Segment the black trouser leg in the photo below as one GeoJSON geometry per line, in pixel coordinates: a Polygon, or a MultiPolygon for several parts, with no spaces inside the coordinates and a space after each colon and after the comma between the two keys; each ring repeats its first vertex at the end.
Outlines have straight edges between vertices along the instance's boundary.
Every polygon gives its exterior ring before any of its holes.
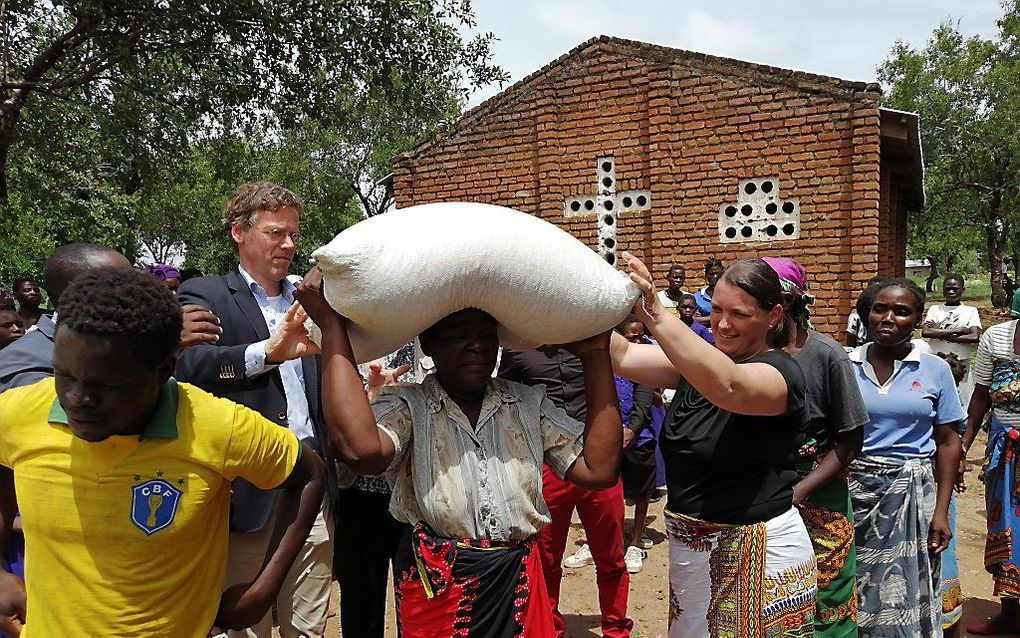
{"type": "Polygon", "coordinates": [[[405,527],[393,519],[389,512],[389,494],[372,493],[354,489],[340,489],[338,499],[334,554],[334,569],[340,589],[340,620],[342,635],[346,638],[384,638],[387,588],[391,561],[405,527]]]}

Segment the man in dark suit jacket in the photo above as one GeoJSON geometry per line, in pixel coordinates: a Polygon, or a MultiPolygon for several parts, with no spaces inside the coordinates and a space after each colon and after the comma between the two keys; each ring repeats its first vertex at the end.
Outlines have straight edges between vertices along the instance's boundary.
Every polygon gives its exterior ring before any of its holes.
{"type": "MultiPolygon", "coordinates": [[[[332,580],[332,514],[329,510],[336,493],[336,477],[319,399],[320,365],[316,347],[309,342],[300,316],[292,305],[294,285],[285,278],[294,255],[303,202],[290,190],[267,182],[244,184],[233,193],[224,210],[224,222],[237,249],[240,262],[238,268],[226,276],[189,279],[177,291],[181,303],[203,306],[219,318],[220,335],[185,350],[178,359],[176,377],[253,409],[283,427],[288,427],[326,459],[329,489],[323,508],[301,555],[292,568],[276,604],[281,636],[323,636],[328,607],[329,587],[332,580]]],[[[237,481],[234,486],[231,508],[231,533],[226,586],[250,580],[262,564],[273,533],[277,515],[275,493],[259,490],[247,482],[237,481]]],[[[269,614],[246,632],[229,632],[230,637],[270,638],[273,615],[269,614]]]]}

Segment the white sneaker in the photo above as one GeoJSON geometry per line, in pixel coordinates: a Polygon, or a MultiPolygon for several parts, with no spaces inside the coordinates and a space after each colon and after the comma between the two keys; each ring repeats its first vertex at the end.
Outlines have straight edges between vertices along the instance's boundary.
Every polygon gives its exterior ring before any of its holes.
{"type": "Polygon", "coordinates": [[[563,566],[567,568],[580,568],[585,566],[595,564],[588,544],[583,544],[576,552],[563,560],[563,566]]]}
{"type": "Polygon", "coordinates": [[[640,572],[643,567],[643,559],[647,557],[647,553],[638,547],[636,546],[629,546],[626,551],[624,559],[628,572],[632,574],[640,572]]]}
{"type": "Polygon", "coordinates": [[[643,533],[639,540],[640,548],[646,550],[654,548],[654,543],[649,536],[643,533]]]}

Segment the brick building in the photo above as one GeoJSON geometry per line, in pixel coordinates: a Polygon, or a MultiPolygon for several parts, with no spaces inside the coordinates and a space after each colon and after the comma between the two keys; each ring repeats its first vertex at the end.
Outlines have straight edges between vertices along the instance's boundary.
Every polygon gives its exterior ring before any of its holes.
{"type": "Polygon", "coordinates": [[[441,201],[476,201],[511,207],[555,222],[614,262],[617,250],[629,250],[648,262],[660,284],[671,262],[685,264],[689,289],[702,285],[702,263],[711,256],[727,261],[744,256],[789,255],[804,263],[815,295],[816,328],[838,334],[863,282],[876,273],[903,275],[907,213],[924,203],[917,116],[879,108],[879,85],[853,82],[603,36],[588,41],[465,114],[452,130],[393,159],[391,180],[397,207],[441,201]]]}

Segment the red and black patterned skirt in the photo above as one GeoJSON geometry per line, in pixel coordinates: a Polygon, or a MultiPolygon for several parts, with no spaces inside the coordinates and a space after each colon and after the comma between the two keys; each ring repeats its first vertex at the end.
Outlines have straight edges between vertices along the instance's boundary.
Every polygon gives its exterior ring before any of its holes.
{"type": "Polygon", "coordinates": [[[421,524],[408,531],[394,561],[396,576],[396,604],[401,636],[407,638],[553,638],[551,610],[534,537],[518,543],[501,543],[485,540],[440,538],[421,524]]]}

